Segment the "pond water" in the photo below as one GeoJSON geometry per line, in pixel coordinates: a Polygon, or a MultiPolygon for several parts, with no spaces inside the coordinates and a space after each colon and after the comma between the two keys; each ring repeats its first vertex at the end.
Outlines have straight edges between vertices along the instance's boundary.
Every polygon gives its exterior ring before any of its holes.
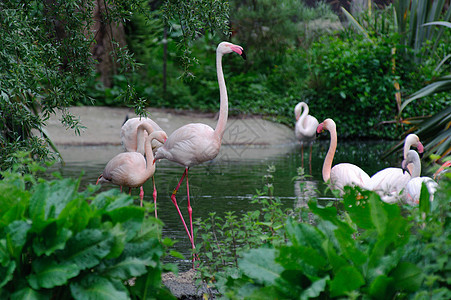
{"type": "MultiPolygon", "coordinates": [[[[262,189],[264,185],[264,175],[268,174],[268,166],[274,166],[273,179],[274,195],[280,198],[287,208],[294,206],[299,198],[299,182],[294,182],[293,178],[297,175],[297,169],[302,166],[301,149],[299,143],[274,146],[222,146],[221,152],[215,160],[189,169],[190,196],[193,213],[193,218],[206,218],[211,211],[223,216],[227,211],[236,211],[238,216],[243,212],[257,209],[250,202],[257,189],[262,189]]],[[[170,195],[177,184],[184,170],[181,166],[162,159],[157,165],[155,177],[158,194],[158,216],[165,224],[163,235],[178,241],[175,246],[176,250],[182,253],[187,259],[183,261],[176,261],[182,271],[190,268],[190,243],[176,210],[170,199],[170,195]]],[[[107,146],[103,147],[73,147],[59,148],[67,163],[63,166],[55,166],[64,177],[78,177],[84,171],[81,188],[96,181],[109,159],[123,150],[120,146],[107,146]]],[[[376,141],[341,141],[338,146],[333,165],[342,162],[350,162],[359,166],[371,175],[386,167],[400,165],[401,157],[390,157],[390,160],[381,159],[382,154],[393,146],[394,142],[376,141]]],[[[321,173],[323,161],[329,145],[329,141],[316,141],[313,147],[311,169],[310,174],[308,160],[309,147],[304,148],[304,163],[305,173],[311,175],[305,184],[318,199],[333,200],[331,192],[326,193],[321,173]]],[[[177,201],[187,223],[189,223],[187,209],[186,184],[184,181],[177,195],[177,201]]],[[[152,194],[153,190],[152,182],[150,179],[144,186],[144,201],[153,202],[152,194]]],[[[101,191],[118,187],[111,185],[103,185],[101,191]]],[[[138,205],[139,189],[134,189],[131,194],[136,196],[138,205]]]]}

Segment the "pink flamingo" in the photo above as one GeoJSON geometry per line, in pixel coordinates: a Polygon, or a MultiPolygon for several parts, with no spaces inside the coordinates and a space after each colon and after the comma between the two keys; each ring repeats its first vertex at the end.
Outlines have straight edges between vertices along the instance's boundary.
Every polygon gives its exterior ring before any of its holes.
{"type": "MultiPolygon", "coordinates": [[[[138,152],[145,156],[145,151],[144,147],[147,136],[154,131],[163,131],[159,125],[155,122],[149,118],[143,118],[135,117],[137,118],[128,119],[123,125],[121,129],[121,141],[123,146],[126,151],[131,152],[138,152]]],[[[154,175],[152,175],[153,193],[154,204],[155,210],[155,216],[157,219],[157,192],[154,175]]],[[[156,150],[163,145],[158,139],[153,139],[151,143],[152,149],[153,154],[155,154],[156,150]]],[[[140,193],[144,193],[142,185],[140,188],[140,193]]]]}
{"type": "Polygon", "coordinates": [[[304,156],[304,152],[303,147],[304,143],[310,143],[309,160],[310,173],[311,171],[312,148],[312,144],[316,137],[316,130],[319,124],[318,120],[314,116],[308,115],[309,111],[308,105],[304,102],[301,102],[296,105],[294,110],[295,114],[296,121],[295,130],[295,134],[296,138],[300,141],[301,145],[301,155],[302,165],[303,167],[304,156]],[[302,115],[300,114],[302,110],[302,115]]]}
{"type": "MultiPolygon", "coordinates": [[[[137,152],[126,152],[118,154],[108,162],[103,172],[99,177],[96,183],[109,182],[122,187],[128,187],[131,194],[131,188],[141,187],[154,174],[155,170],[154,158],[151,147],[151,140],[156,139],[163,144],[167,137],[166,132],[161,131],[154,131],[146,138],[145,149],[146,157],[137,152]]],[[[144,194],[143,189],[141,189],[140,196],[140,205],[142,205],[144,194]]]]}
{"type": "Polygon", "coordinates": [[[317,129],[317,133],[320,133],[327,129],[330,133],[330,145],[323,166],[322,172],[323,180],[326,182],[330,181],[332,188],[337,189],[343,192],[344,186],[352,186],[356,185],[362,187],[366,187],[370,179],[367,173],[357,166],[349,163],[342,163],[335,165],[332,169],[332,164],[337,145],[337,135],[335,122],[331,119],[327,119],[318,125],[317,129]]]}
{"type": "MultiPolygon", "coordinates": [[[[400,193],[405,187],[411,178],[412,168],[411,165],[405,167],[410,170],[407,174],[402,168],[393,168],[395,167],[386,168],[374,174],[370,179],[367,189],[375,191],[381,196],[381,200],[387,203],[395,203],[398,201],[400,193]]],[[[406,158],[409,151],[412,146],[417,148],[421,156],[424,151],[424,148],[417,135],[413,134],[409,134],[405,139],[404,144],[404,159],[406,158]]]]}
{"type": "Polygon", "coordinates": [[[195,247],[193,237],[192,212],[192,208],[190,204],[188,176],[188,169],[193,166],[214,159],[219,152],[228,117],[228,101],[227,92],[222,67],[222,58],[224,54],[235,52],[240,55],[245,59],[245,55],[242,47],[228,42],[222,42],[217,46],[216,55],[216,63],[217,73],[220,95],[220,108],[218,121],[214,131],[210,126],[199,123],[193,123],[185,125],[179,128],[172,133],[162,147],[158,149],[155,156],[155,160],[164,158],[177,163],[185,167],[185,170],[178,184],[171,195],[171,199],[177,210],[190,240],[193,250],[195,247]],[[190,223],[190,229],[189,231],[176,201],[176,194],[186,175],[186,179],[188,208],[190,223]]]}
{"type": "Polygon", "coordinates": [[[421,165],[420,158],[417,152],[413,150],[409,150],[406,156],[406,159],[403,160],[402,165],[403,170],[407,170],[407,165],[411,164],[413,165],[412,169],[411,178],[405,186],[404,194],[405,200],[408,204],[413,205],[418,205],[420,200],[421,190],[423,183],[425,184],[430,196],[429,200],[433,202],[434,194],[438,185],[432,178],[424,176],[420,177],[421,173],[421,165]]]}

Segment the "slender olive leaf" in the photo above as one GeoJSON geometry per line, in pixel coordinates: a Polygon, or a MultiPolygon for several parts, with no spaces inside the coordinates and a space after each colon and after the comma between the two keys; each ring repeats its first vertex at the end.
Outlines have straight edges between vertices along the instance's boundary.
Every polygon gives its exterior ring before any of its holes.
{"type": "Polygon", "coordinates": [[[330,289],[331,297],[344,296],[348,293],[358,289],[366,283],[362,275],[355,267],[351,266],[345,266],[338,271],[333,278],[330,283],[330,289]]]}
{"type": "Polygon", "coordinates": [[[368,33],[358,22],[345,8],[341,7],[342,12],[344,13],[350,23],[361,33],[362,33],[369,42],[373,43],[373,42],[370,38],[368,33]]]}
{"type": "Polygon", "coordinates": [[[421,285],[424,278],[423,271],[417,266],[411,263],[407,262],[401,262],[396,269],[391,272],[390,277],[394,277],[394,284],[397,289],[403,291],[409,292],[413,292],[419,289],[421,285]]]}
{"type": "Polygon", "coordinates": [[[113,299],[118,300],[124,299],[125,300],[130,298],[126,290],[118,290],[116,286],[112,282],[105,278],[97,276],[87,275],[77,281],[70,284],[70,288],[72,296],[76,299],[91,300],[109,300],[113,299]]]}
{"type": "Polygon", "coordinates": [[[444,26],[450,28],[451,28],[451,24],[450,22],[442,21],[434,21],[436,22],[431,22],[423,24],[422,26],[426,26],[437,25],[444,26]]]}
{"type": "Polygon", "coordinates": [[[240,269],[242,269],[243,273],[257,281],[270,285],[275,284],[275,280],[280,277],[280,273],[283,271],[283,267],[279,264],[275,262],[276,253],[275,249],[262,248],[258,249],[254,249],[244,254],[242,258],[238,262],[240,269]]]}
{"type": "Polygon", "coordinates": [[[33,289],[38,290],[42,288],[47,288],[49,289],[57,286],[61,286],[66,284],[68,280],[78,275],[80,271],[80,269],[77,265],[69,263],[55,261],[52,257],[44,257],[46,256],[36,259],[32,263],[32,268],[33,272],[28,277],[28,282],[33,289]]]}
{"type": "Polygon", "coordinates": [[[418,99],[424,97],[431,95],[431,94],[440,92],[449,91],[451,88],[451,75],[446,75],[441,77],[436,81],[424,87],[410,96],[408,99],[403,102],[400,108],[399,114],[402,112],[405,107],[413,101],[418,99]]]}

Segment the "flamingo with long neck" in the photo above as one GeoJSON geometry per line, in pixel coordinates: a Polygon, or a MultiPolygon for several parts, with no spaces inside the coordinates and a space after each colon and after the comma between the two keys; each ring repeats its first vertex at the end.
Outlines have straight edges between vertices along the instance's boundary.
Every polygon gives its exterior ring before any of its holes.
{"type": "MultiPolygon", "coordinates": [[[[405,173],[404,170],[400,168],[389,167],[379,171],[372,176],[368,185],[367,188],[376,192],[380,195],[382,201],[389,203],[394,203],[398,201],[402,191],[411,178],[412,170],[412,165],[410,164],[405,167],[410,171],[405,173]]],[[[405,139],[404,144],[404,158],[406,158],[411,147],[416,147],[421,155],[424,150],[424,148],[417,135],[413,134],[409,134],[405,139]]]]}
{"type": "Polygon", "coordinates": [[[188,169],[193,166],[213,159],[218,155],[220,148],[223,135],[226,127],[228,115],[228,100],[226,87],[222,67],[222,58],[224,54],[235,52],[245,58],[245,55],[242,47],[228,42],[223,42],[218,45],[216,52],[216,65],[220,96],[220,105],[219,116],[216,127],[214,131],[210,126],[199,123],[195,123],[184,125],[173,132],[168,138],[164,145],[158,149],[155,156],[155,160],[162,159],[166,159],[178,163],[186,168],[178,184],[171,195],[171,199],[178,212],[191,243],[193,249],[195,248],[193,236],[192,213],[192,208],[190,204],[188,174],[188,169]],[[187,226],[180,210],[177,204],[176,195],[181,184],[186,176],[188,210],[190,222],[190,230],[187,226]]]}
{"type": "MultiPolygon", "coordinates": [[[[103,172],[99,177],[96,183],[108,182],[123,187],[128,187],[130,193],[132,188],[142,187],[143,184],[154,174],[155,170],[154,158],[151,146],[151,140],[156,139],[163,144],[166,138],[167,139],[166,133],[162,131],[152,132],[146,139],[145,148],[145,158],[141,153],[135,152],[126,152],[118,154],[108,162],[103,172]]],[[[142,207],[144,192],[142,188],[140,191],[140,204],[142,207]]]]}
{"type": "Polygon", "coordinates": [[[331,119],[327,119],[318,125],[317,129],[317,133],[320,133],[327,129],[330,133],[330,146],[324,161],[322,172],[323,179],[326,183],[330,181],[332,188],[337,189],[343,192],[344,186],[355,186],[366,187],[370,179],[367,173],[365,172],[359,167],[353,164],[347,163],[342,163],[335,165],[332,169],[332,164],[337,145],[337,135],[335,122],[331,119]]]}
{"type": "MultiPolygon", "coordinates": [[[[159,125],[155,122],[149,118],[143,118],[135,117],[127,120],[123,125],[121,129],[121,141],[123,146],[126,151],[131,152],[138,152],[145,156],[145,142],[148,135],[155,131],[163,131],[159,125]]],[[[155,183],[155,176],[152,174],[153,193],[155,217],[157,218],[157,191],[155,183]]],[[[154,139],[151,141],[152,151],[155,156],[156,150],[164,144],[157,140],[159,139],[154,139]]],[[[140,193],[144,193],[142,185],[140,188],[140,193]]]]}
{"type": "Polygon", "coordinates": [[[295,107],[294,111],[296,120],[295,130],[295,134],[296,138],[300,141],[301,145],[301,156],[302,166],[303,168],[304,154],[304,148],[303,150],[304,143],[309,143],[310,147],[309,156],[309,167],[311,172],[312,147],[312,144],[316,137],[316,130],[319,124],[318,120],[314,117],[309,114],[309,109],[308,105],[304,102],[299,102],[295,107]]]}
{"type": "Polygon", "coordinates": [[[430,196],[429,200],[432,201],[436,190],[438,185],[432,178],[424,176],[420,177],[421,173],[421,164],[419,154],[414,150],[409,150],[405,158],[402,162],[402,166],[403,170],[407,170],[407,166],[412,163],[412,168],[411,179],[407,183],[404,190],[404,197],[406,202],[411,205],[415,205],[419,204],[421,190],[423,183],[425,184],[430,196]]]}

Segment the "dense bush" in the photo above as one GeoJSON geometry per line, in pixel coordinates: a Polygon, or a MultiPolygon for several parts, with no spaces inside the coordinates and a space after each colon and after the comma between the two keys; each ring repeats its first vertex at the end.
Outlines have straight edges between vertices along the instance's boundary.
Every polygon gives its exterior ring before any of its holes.
{"type": "Polygon", "coordinates": [[[129,299],[170,298],[171,294],[161,286],[161,276],[164,267],[161,260],[171,242],[167,240],[161,241],[161,223],[147,214],[145,209],[134,205],[131,197],[116,190],[95,194],[97,187],[89,186],[83,191],[78,191],[80,180],[68,178],[48,181],[35,178],[32,174],[41,169],[32,164],[27,167],[31,174],[23,175],[13,170],[2,172],[3,179],[0,184],[0,268],[2,275],[0,282],[0,299],[129,299]]]}
{"type": "Polygon", "coordinates": [[[206,268],[204,274],[227,299],[341,299],[345,297],[349,299],[449,299],[451,295],[448,285],[450,235],[449,210],[449,200],[451,196],[451,176],[442,180],[433,202],[429,202],[427,190],[423,188],[419,207],[402,206],[382,202],[376,193],[348,188],[344,196],[343,205],[338,209],[332,205],[322,206],[314,198],[308,203],[309,209],[303,209],[304,215],[310,210],[314,215],[308,222],[300,222],[297,218],[276,213],[280,209],[249,212],[239,218],[230,213],[223,220],[214,216],[203,222],[203,250],[209,255],[210,265],[216,272],[206,268]],[[246,250],[258,244],[263,245],[247,251],[236,250],[236,244],[239,240],[246,250]],[[252,232],[256,229],[261,239],[255,238],[252,232]],[[237,220],[244,220],[245,227],[237,220]]]}

